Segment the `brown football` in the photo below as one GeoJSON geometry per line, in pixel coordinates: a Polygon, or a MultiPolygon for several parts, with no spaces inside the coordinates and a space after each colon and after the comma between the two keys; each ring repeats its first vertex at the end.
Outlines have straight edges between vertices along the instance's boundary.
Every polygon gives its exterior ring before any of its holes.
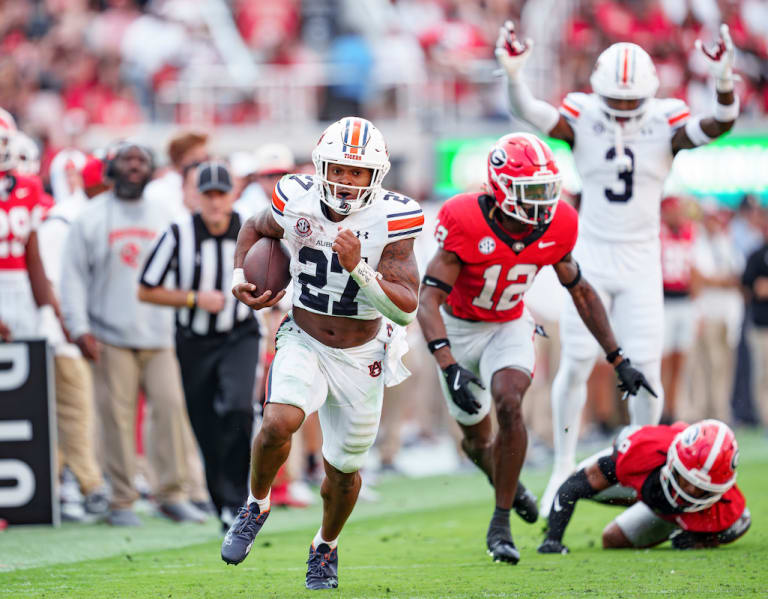
{"type": "Polygon", "coordinates": [[[271,290],[273,295],[286,288],[291,279],[290,270],[290,257],[279,240],[266,237],[262,237],[250,248],[245,257],[243,265],[244,274],[247,281],[255,285],[257,289],[255,295],[260,295],[267,290],[271,290]]]}

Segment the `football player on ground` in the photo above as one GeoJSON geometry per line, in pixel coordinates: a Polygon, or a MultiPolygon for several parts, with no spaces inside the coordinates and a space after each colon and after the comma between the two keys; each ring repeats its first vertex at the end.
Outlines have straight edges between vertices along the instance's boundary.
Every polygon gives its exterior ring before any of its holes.
{"type": "Polygon", "coordinates": [[[714,547],[735,541],[749,530],[751,519],[744,497],[735,484],[738,458],[738,447],[733,433],[727,425],[717,420],[705,420],[689,426],[681,422],[668,426],[625,427],[617,438],[612,448],[597,454],[582,468],[568,478],[557,491],[549,517],[548,535],[538,549],[540,553],[568,553],[568,548],[562,544],[563,535],[579,499],[590,498],[616,484],[634,489],[639,500],[606,526],[602,536],[603,548],[636,548],[651,547],[669,539],[677,550],[714,547]]]}
{"type": "Polygon", "coordinates": [[[254,294],[255,286],[245,282],[242,267],[247,251],[261,236],[284,240],[290,248],[293,285],[293,309],[280,326],[276,338],[276,354],[268,375],[263,424],[253,444],[250,495],[224,539],[221,558],[234,565],[244,560],[270,512],[270,485],[289,454],[291,438],[307,416],[317,410],[323,434],[324,478],[321,489],[324,507],[322,524],[310,546],[306,584],[309,589],[335,588],[338,584],[337,539],[355,504],[361,486],[359,471],[377,434],[385,385],[393,385],[408,377],[400,359],[407,349],[403,327],[415,319],[418,302],[419,275],[413,251],[414,238],[421,230],[425,218],[416,201],[381,188],[390,166],[385,140],[377,128],[365,119],[347,116],[326,129],[312,154],[316,175],[285,175],[274,188],[271,208],[247,220],[240,232],[236,247],[233,292],[240,301],[255,309],[273,306],[286,292],[254,294]]]}
{"type": "Polygon", "coordinates": [[[510,532],[509,515],[528,443],[520,403],[533,375],[535,322],[524,306],[523,295],[540,269],[552,264],[561,283],[568,289],[582,319],[614,364],[622,389],[631,394],[650,388],[643,375],[621,356],[599,295],[583,276],[571,253],[577,238],[578,223],[575,209],[560,200],[561,176],[549,146],[532,134],[514,133],[501,138],[488,155],[488,184],[492,193],[463,193],[448,200],[439,211],[435,235],[440,247],[430,262],[423,280],[418,318],[426,340],[442,372],[441,383],[449,409],[463,431],[462,449],[494,484],[496,506],[487,534],[487,547],[494,560],[517,563],[520,558],[510,532]],[[500,428],[494,437],[489,414],[493,403],[500,428]]]}
{"type": "MultiPolygon", "coordinates": [[[[574,254],[610,312],[620,340],[659,395],[643,390],[629,401],[631,425],[658,424],[662,412],[663,392],[660,376],[663,333],[663,308],[659,240],[659,208],[663,185],[678,151],[707,144],[731,129],[740,109],[734,91],[734,48],[726,25],[721,26],[719,42],[710,50],[696,42],[715,80],[717,95],[713,116],[691,117],[688,106],[679,99],[655,99],[659,83],[652,60],[642,48],[632,43],[616,43],[600,54],[590,79],[593,94],[568,93],[559,110],[533,97],[520,72],[533,47],[531,40],[518,40],[512,21],[501,27],[495,55],[508,75],[508,92],[512,113],[549,135],[567,142],[572,148],[577,169],[583,184],[579,221],[581,232],[574,254]]],[[[553,385],[552,402],[555,457],[552,475],[541,501],[542,515],[548,514],[555,491],[573,470],[582,409],[586,399],[586,383],[598,354],[598,347],[580,320],[574,305],[568,301],[561,318],[562,357],[553,385]]]]}

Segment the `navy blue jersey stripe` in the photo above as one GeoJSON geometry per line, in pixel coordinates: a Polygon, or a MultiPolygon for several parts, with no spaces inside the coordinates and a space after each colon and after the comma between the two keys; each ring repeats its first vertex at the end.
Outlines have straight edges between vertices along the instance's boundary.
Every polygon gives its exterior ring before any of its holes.
{"type": "Polygon", "coordinates": [[[387,214],[387,218],[391,218],[402,217],[411,215],[420,214],[423,212],[420,208],[412,211],[399,213],[387,214]]]}
{"type": "Polygon", "coordinates": [[[278,181],[275,188],[278,194],[280,195],[284,202],[288,202],[289,201],[287,197],[282,190],[280,186],[280,182],[278,181]]]}
{"type": "Polygon", "coordinates": [[[421,232],[422,228],[418,227],[419,228],[411,229],[394,233],[390,233],[387,238],[391,238],[405,235],[415,233],[421,232]]]}
{"type": "Polygon", "coordinates": [[[277,213],[278,215],[283,216],[283,212],[282,212],[275,207],[273,203],[272,206],[273,211],[277,213]]]}

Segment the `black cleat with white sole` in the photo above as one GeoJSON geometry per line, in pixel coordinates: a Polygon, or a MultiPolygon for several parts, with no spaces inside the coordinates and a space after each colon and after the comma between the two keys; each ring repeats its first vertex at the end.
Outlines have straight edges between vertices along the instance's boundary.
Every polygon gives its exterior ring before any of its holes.
{"type": "Polygon", "coordinates": [[[328,544],[322,543],[316,548],[311,545],[307,562],[308,566],[305,585],[307,589],[316,590],[332,589],[338,587],[338,555],[337,548],[331,549],[328,544]]]}
{"type": "Polygon", "coordinates": [[[518,481],[517,489],[512,507],[521,519],[529,523],[535,523],[539,517],[539,513],[536,496],[522,484],[522,482],[518,481]]]}
{"type": "Polygon", "coordinates": [[[488,530],[487,539],[487,543],[488,553],[492,558],[494,562],[503,562],[513,564],[517,564],[520,558],[520,554],[515,545],[510,532],[501,528],[493,528],[488,530]]]}
{"type": "Polygon", "coordinates": [[[228,564],[237,565],[246,558],[252,546],[256,536],[269,516],[270,509],[261,514],[257,503],[253,502],[249,505],[241,507],[225,536],[221,550],[221,558],[228,564]]]}
{"type": "Polygon", "coordinates": [[[545,554],[560,554],[565,555],[569,553],[569,549],[559,541],[552,539],[545,539],[537,549],[538,553],[545,554]]]}

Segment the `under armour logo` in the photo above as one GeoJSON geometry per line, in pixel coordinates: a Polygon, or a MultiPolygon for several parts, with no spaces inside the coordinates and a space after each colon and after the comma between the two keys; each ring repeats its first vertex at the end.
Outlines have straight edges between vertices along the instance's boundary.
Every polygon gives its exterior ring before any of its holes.
{"type": "Polygon", "coordinates": [[[359,240],[361,237],[366,240],[369,238],[369,231],[361,231],[357,230],[359,231],[355,231],[356,236],[359,240]]]}

